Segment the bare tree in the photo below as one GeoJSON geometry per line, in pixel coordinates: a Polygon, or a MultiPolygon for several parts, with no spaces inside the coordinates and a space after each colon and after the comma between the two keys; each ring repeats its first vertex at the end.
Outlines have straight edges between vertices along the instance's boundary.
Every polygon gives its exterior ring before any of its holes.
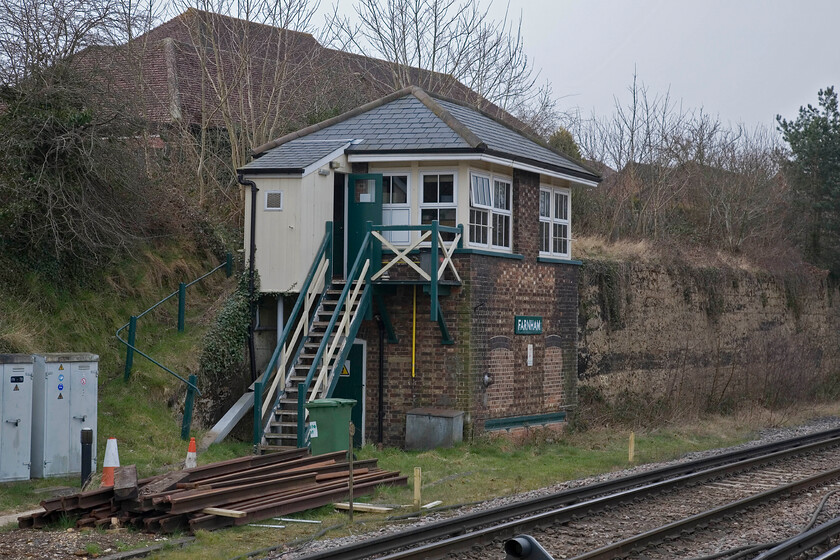
{"type": "MultiPolygon", "coordinates": [[[[228,171],[247,163],[252,148],[282,134],[301,113],[300,106],[306,102],[306,90],[314,79],[315,61],[320,47],[311,34],[313,17],[319,3],[306,0],[248,0],[241,2],[230,0],[185,0],[177,5],[184,13],[178,18],[189,36],[188,55],[198,62],[200,75],[197,84],[200,106],[196,134],[189,132],[195,139],[196,178],[199,184],[199,198],[202,203],[206,202],[208,183],[219,180],[219,174],[207,172],[212,159],[218,157],[214,144],[222,143],[229,152],[228,171]]],[[[234,173],[227,173],[222,176],[219,188],[224,197],[234,201],[234,173]]]]}
{"type": "Polygon", "coordinates": [[[763,243],[778,239],[786,211],[784,202],[785,186],[777,177],[777,144],[766,130],[747,131],[743,126],[729,128],[702,110],[686,110],[667,95],[654,95],[634,76],[625,102],[616,98],[613,115],[570,121],[584,157],[616,171],[577,208],[599,213],[598,219],[588,216],[582,221],[597,232],[612,238],[625,236],[700,241],[738,251],[749,243],[763,243]]]}
{"type": "Polygon", "coordinates": [[[525,53],[520,20],[512,21],[507,13],[500,21],[492,20],[486,7],[476,0],[356,0],[354,7],[355,17],[341,16],[336,7],[324,28],[324,42],[338,48],[389,62],[390,75],[383,78],[391,88],[417,85],[446,95],[458,87],[457,80],[474,92],[471,102],[479,104],[488,101],[506,110],[525,115],[537,115],[534,104],[543,109],[553,109],[553,103],[545,95],[546,89],[537,87],[538,74],[525,53]]]}

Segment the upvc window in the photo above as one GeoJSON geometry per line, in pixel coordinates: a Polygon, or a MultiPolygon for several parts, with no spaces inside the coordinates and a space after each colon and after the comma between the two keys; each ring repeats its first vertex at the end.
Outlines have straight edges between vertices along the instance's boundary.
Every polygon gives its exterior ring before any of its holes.
{"type": "MultiPolygon", "coordinates": [[[[433,220],[438,220],[440,225],[454,227],[456,226],[455,174],[451,173],[431,173],[422,175],[422,187],[420,205],[420,224],[431,224],[433,220]]],[[[454,240],[454,234],[441,234],[444,240],[454,240]]]]}
{"type": "Polygon", "coordinates": [[[540,235],[540,254],[570,258],[571,233],[570,224],[570,192],[566,189],[541,187],[539,205],[540,235]]]}
{"type": "MultiPolygon", "coordinates": [[[[409,179],[407,174],[391,174],[383,176],[383,225],[410,225],[410,206],[409,179]]],[[[384,237],[394,244],[408,244],[410,239],[410,231],[391,231],[384,233],[384,237]]]]}
{"type": "Polygon", "coordinates": [[[471,174],[470,195],[471,201],[470,210],[469,237],[471,245],[476,246],[507,249],[511,249],[511,229],[512,223],[511,202],[512,190],[510,181],[504,178],[474,173],[471,174]]]}

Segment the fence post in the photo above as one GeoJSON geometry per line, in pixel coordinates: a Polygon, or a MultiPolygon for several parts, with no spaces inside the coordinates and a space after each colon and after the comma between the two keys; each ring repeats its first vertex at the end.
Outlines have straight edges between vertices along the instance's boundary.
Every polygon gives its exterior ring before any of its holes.
{"type": "Polygon", "coordinates": [[[129,326],[128,343],[126,354],[124,377],[125,382],[129,380],[133,363],[133,358],[136,334],[137,317],[132,315],[130,318],[129,326]]]}
{"type": "Polygon", "coordinates": [[[229,251],[226,255],[225,268],[226,277],[231,277],[233,273],[233,262],[232,255],[229,251]]]}
{"type": "Polygon", "coordinates": [[[262,410],[263,388],[263,383],[257,380],[254,384],[254,398],[253,437],[253,444],[256,448],[260,445],[262,438],[262,410]]]}
{"type": "Polygon", "coordinates": [[[182,423],[181,436],[182,440],[189,440],[193,412],[195,387],[197,380],[196,375],[190,375],[188,379],[190,385],[188,385],[186,395],[184,413],[182,423]]]}
{"type": "Polygon", "coordinates": [[[178,332],[184,332],[185,324],[185,317],[186,295],[186,285],[184,282],[180,282],[178,292],[178,332]]]}

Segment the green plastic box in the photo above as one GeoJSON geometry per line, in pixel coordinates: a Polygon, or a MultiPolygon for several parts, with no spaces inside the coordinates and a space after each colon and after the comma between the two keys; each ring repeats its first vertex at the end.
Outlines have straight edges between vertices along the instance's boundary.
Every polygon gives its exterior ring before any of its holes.
{"type": "Polygon", "coordinates": [[[350,442],[349,426],[352,407],[358,402],[353,399],[331,398],[327,399],[320,399],[304,404],[309,413],[309,422],[315,426],[310,426],[310,447],[312,455],[319,455],[348,449],[350,442]]]}

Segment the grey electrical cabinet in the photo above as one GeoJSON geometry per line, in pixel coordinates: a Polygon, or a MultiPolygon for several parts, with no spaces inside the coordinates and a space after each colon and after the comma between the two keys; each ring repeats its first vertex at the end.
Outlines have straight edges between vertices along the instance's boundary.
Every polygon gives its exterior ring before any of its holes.
{"type": "MultiPolygon", "coordinates": [[[[34,355],[33,384],[31,475],[34,479],[75,474],[81,472],[81,448],[80,437],[82,428],[91,428],[96,443],[97,421],[98,355],[85,353],[50,353],[34,355]]],[[[90,471],[96,472],[96,447],[94,444],[90,471]]]]}
{"type": "Polygon", "coordinates": [[[0,388],[0,423],[0,482],[18,480],[28,480],[30,476],[30,460],[33,394],[33,356],[28,354],[0,354],[0,374],[2,381],[0,388]]]}

